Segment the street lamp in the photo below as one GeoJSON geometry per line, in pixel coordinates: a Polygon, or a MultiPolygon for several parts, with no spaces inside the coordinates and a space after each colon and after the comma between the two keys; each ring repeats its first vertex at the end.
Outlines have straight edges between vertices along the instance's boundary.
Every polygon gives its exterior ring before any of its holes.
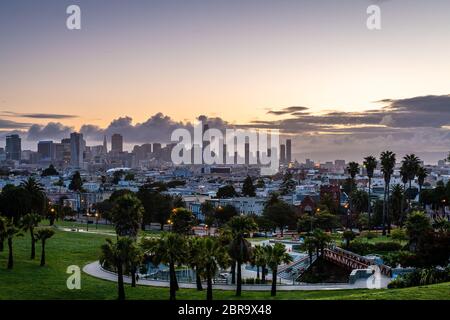
{"type": "Polygon", "coordinates": [[[96,229],[98,229],[98,222],[99,214],[97,213],[95,213],[96,221],[96,229]]]}

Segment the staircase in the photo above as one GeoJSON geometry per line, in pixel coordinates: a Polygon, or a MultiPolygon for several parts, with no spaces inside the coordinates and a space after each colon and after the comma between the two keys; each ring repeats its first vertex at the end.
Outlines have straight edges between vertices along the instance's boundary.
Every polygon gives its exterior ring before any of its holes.
{"type": "Polygon", "coordinates": [[[312,260],[313,261],[310,261],[309,256],[303,257],[291,263],[281,267],[278,271],[277,275],[281,278],[286,280],[290,280],[294,281],[300,276],[314,263],[316,259],[316,255],[313,255],[312,260]]]}

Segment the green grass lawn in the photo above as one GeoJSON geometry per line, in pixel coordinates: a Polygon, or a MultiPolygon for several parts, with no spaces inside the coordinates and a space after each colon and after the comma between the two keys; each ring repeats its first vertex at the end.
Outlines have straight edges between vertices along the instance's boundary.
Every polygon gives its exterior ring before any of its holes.
{"type": "MultiPolygon", "coordinates": [[[[81,290],[69,290],[66,286],[67,277],[66,270],[69,265],[77,265],[81,268],[86,264],[98,259],[100,245],[104,242],[106,237],[103,235],[57,231],[54,237],[47,242],[47,266],[39,268],[40,244],[37,244],[37,256],[35,261],[29,260],[30,248],[29,234],[15,239],[14,248],[15,265],[13,270],[6,269],[8,251],[0,252],[0,300],[11,299],[102,299],[116,299],[116,283],[94,278],[83,273],[81,280],[81,290]]],[[[450,299],[450,283],[413,288],[389,290],[350,290],[279,292],[277,299],[422,299],[450,299]]],[[[127,299],[168,299],[169,293],[167,288],[141,287],[133,288],[126,286],[127,299]]],[[[195,290],[181,289],[177,294],[178,299],[204,299],[206,292],[199,292],[195,290]]],[[[269,292],[243,292],[241,299],[271,299],[269,292]]],[[[214,299],[236,299],[233,292],[215,290],[214,299]]]]}

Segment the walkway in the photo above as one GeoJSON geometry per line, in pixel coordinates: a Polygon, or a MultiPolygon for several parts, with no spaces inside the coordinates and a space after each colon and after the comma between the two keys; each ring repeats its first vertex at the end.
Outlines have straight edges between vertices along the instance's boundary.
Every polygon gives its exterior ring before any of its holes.
{"type": "MultiPolygon", "coordinates": [[[[368,279],[362,279],[357,281],[353,284],[310,284],[288,285],[278,285],[276,290],[283,291],[294,291],[327,290],[343,290],[368,288],[368,281],[373,282],[372,276],[368,279]]],[[[117,282],[117,275],[102,268],[98,261],[87,264],[82,271],[91,276],[105,280],[117,282]]],[[[169,282],[167,281],[148,280],[140,279],[137,284],[142,286],[169,287],[169,282]]],[[[246,285],[242,284],[242,289],[246,291],[270,291],[271,287],[270,285],[246,285]]],[[[213,288],[217,290],[235,290],[235,285],[213,285],[213,288]]],[[[185,288],[196,289],[196,283],[185,283],[179,282],[179,288],[185,288]]],[[[132,279],[128,276],[124,276],[124,282],[130,284],[132,279]]]]}

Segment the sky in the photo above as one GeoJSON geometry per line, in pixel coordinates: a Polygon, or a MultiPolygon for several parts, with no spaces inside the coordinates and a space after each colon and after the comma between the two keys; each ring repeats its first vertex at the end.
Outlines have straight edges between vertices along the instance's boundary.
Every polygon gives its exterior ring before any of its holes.
{"type": "Polygon", "coordinates": [[[450,2],[446,0],[423,1],[419,0],[141,0],[122,1],[114,0],[16,0],[2,0],[0,4],[0,145],[4,144],[2,136],[12,132],[20,133],[27,147],[35,150],[35,142],[44,139],[60,139],[72,131],[80,129],[91,142],[101,141],[104,135],[120,131],[129,145],[151,141],[165,141],[174,128],[186,125],[203,115],[219,125],[280,129],[292,138],[297,159],[311,158],[322,161],[340,158],[357,161],[367,154],[377,154],[387,148],[400,154],[415,152],[430,162],[442,158],[450,148],[450,2]],[[66,7],[75,3],[81,7],[81,30],[67,30],[66,7]],[[366,28],[367,7],[373,3],[381,8],[381,30],[370,30],[366,28]]]}

